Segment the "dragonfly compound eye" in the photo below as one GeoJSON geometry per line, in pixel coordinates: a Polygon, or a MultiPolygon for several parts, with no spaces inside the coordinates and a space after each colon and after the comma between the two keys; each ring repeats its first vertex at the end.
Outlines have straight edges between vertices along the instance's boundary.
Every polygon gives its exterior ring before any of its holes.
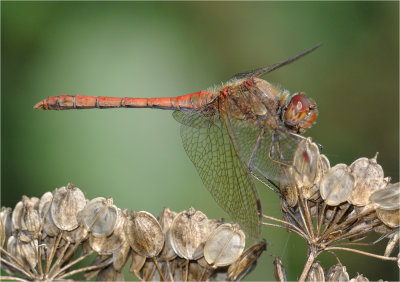
{"type": "Polygon", "coordinates": [[[295,93],[292,97],[289,103],[288,103],[284,112],[283,118],[286,125],[290,128],[296,131],[301,133],[307,128],[311,127],[317,116],[317,111],[315,102],[307,97],[304,93],[295,93]]]}

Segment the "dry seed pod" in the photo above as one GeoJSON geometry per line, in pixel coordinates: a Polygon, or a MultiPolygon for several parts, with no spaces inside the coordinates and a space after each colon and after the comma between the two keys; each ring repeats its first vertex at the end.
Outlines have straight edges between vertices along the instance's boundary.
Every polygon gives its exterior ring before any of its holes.
{"type": "Polygon", "coordinates": [[[144,281],[150,281],[154,275],[156,271],[156,266],[152,260],[147,259],[145,263],[140,272],[141,276],[144,281]]]}
{"type": "Polygon", "coordinates": [[[314,182],[315,184],[309,189],[302,189],[303,197],[306,199],[314,200],[318,200],[320,197],[320,181],[325,174],[329,171],[330,167],[330,163],[328,159],[325,155],[321,154],[320,153],[319,157],[317,174],[315,179],[314,182]]]}
{"type": "Polygon", "coordinates": [[[329,206],[335,206],[347,200],[351,193],[355,183],[355,179],[350,170],[345,164],[338,164],[329,170],[327,174],[321,179],[320,184],[320,192],[321,196],[329,206]]]}
{"type": "Polygon", "coordinates": [[[370,196],[373,192],[381,189],[387,184],[384,179],[384,175],[382,167],[376,162],[376,154],[375,157],[371,159],[364,158],[360,158],[353,162],[350,166],[352,173],[355,177],[355,185],[350,196],[348,200],[352,205],[361,206],[368,205],[370,196]]]}
{"type": "Polygon", "coordinates": [[[211,265],[215,267],[220,267],[229,265],[235,261],[242,253],[244,249],[245,243],[245,236],[242,230],[239,229],[238,225],[224,224],[213,231],[209,236],[205,244],[204,249],[204,257],[207,262],[211,265]]]}
{"type": "Polygon", "coordinates": [[[38,244],[37,240],[31,240],[30,242],[26,242],[26,240],[23,240],[19,239],[17,241],[20,246],[19,245],[19,249],[22,255],[32,270],[33,269],[35,268],[38,262],[36,254],[38,248],[38,244]]]}
{"type": "Polygon", "coordinates": [[[93,236],[101,237],[105,237],[110,235],[113,231],[117,220],[117,207],[113,203],[112,198],[108,199],[101,197],[97,197],[88,202],[80,214],[80,219],[85,227],[91,232],[93,236]]]}
{"type": "Polygon", "coordinates": [[[121,271],[125,264],[129,256],[130,246],[127,242],[126,244],[124,244],[117,250],[113,252],[113,266],[115,270],[120,271],[121,271]]]}
{"type": "Polygon", "coordinates": [[[384,210],[391,210],[400,208],[400,200],[399,202],[400,194],[400,182],[393,184],[388,185],[383,189],[373,192],[370,197],[370,201],[377,207],[384,210]]]}
{"type": "Polygon", "coordinates": [[[96,280],[99,281],[124,281],[124,277],[122,273],[121,272],[114,269],[112,265],[109,266],[101,270],[100,271],[98,275],[96,280]]]}
{"type": "Polygon", "coordinates": [[[163,260],[173,260],[176,256],[176,254],[173,249],[170,240],[170,236],[169,232],[171,224],[172,224],[173,220],[177,214],[176,212],[172,211],[168,208],[164,208],[163,212],[160,214],[158,219],[162,230],[165,235],[165,243],[163,248],[160,254],[159,253],[159,258],[163,260]]]}
{"type": "Polygon", "coordinates": [[[283,165],[280,169],[281,173],[281,179],[286,179],[280,183],[280,189],[282,193],[285,197],[287,203],[290,207],[294,207],[297,205],[298,197],[297,189],[295,181],[291,182],[289,182],[285,181],[288,179],[293,179],[294,171],[293,167],[283,167],[283,165]]]}
{"type": "Polygon", "coordinates": [[[396,245],[399,245],[399,237],[400,233],[397,231],[396,231],[389,235],[388,234],[388,238],[390,238],[388,242],[385,250],[384,255],[385,256],[389,257],[393,250],[396,245]]]}
{"type": "MultiPolygon", "coordinates": [[[[24,209],[24,206],[22,201],[19,201],[14,208],[14,209],[12,213],[12,224],[13,230],[26,230],[26,227],[22,221],[24,209]],[[23,223],[23,227],[22,225],[23,223]]],[[[25,197],[27,196],[22,196],[25,197]]]]}
{"type": "Polygon", "coordinates": [[[7,251],[28,269],[34,269],[36,266],[37,262],[37,258],[35,254],[35,246],[37,250],[37,241],[35,240],[31,242],[25,242],[20,240],[20,236],[19,234],[15,236],[10,236],[10,237],[7,244],[7,251]]]}
{"type": "Polygon", "coordinates": [[[62,235],[62,238],[66,241],[70,242],[71,243],[78,243],[84,240],[88,237],[89,233],[89,231],[85,228],[83,226],[79,226],[79,227],[71,231],[64,231],[62,235]]]}
{"type": "Polygon", "coordinates": [[[20,262],[24,262],[24,259],[22,254],[20,251],[20,247],[17,241],[17,240],[16,236],[13,235],[9,237],[7,244],[7,251],[20,262]]]}
{"type": "Polygon", "coordinates": [[[138,254],[134,251],[132,249],[131,256],[131,262],[129,271],[133,274],[137,274],[140,272],[146,261],[146,257],[138,254]]]}
{"type": "Polygon", "coordinates": [[[357,277],[351,279],[350,282],[369,282],[368,278],[364,277],[362,274],[358,274],[357,277]]]}
{"type": "Polygon", "coordinates": [[[285,269],[281,260],[277,257],[274,260],[274,276],[276,281],[285,282],[287,281],[287,278],[285,269]]]}
{"type": "Polygon", "coordinates": [[[196,211],[191,207],[188,211],[184,211],[178,214],[173,221],[170,230],[170,238],[172,247],[177,255],[188,260],[196,260],[203,256],[203,250],[205,242],[210,232],[210,228],[208,219],[206,215],[200,211],[196,211]]]}
{"type": "Polygon", "coordinates": [[[400,253],[399,251],[398,258],[397,262],[398,264],[399,269],[400,267],[400,253]]]}
{"type": "Polygon", "coordinates": [[[121,247],[122,244],[127,241],[125,232],[124,227],[128,219],[128,215],[127,210],[121,211],[119,208],[117,211],[117,218],[113,233],[107,237],[103,237],[94,236],[91,234],[88,241],[90,245],[94,250],[100,254],[111,254],[121,247]]]}
{"type": "Polygon", "coordinates": [[[149,257],[153,257],[158,255],[161,251],[163,247],[164,243],[164,235],[161,229],[160,225],[155,217],[149,213],[144,211],[138,212],[131,211],[131,217],[126,223],[124,229],[130,245],[134,251],[143,256],[149,257]]]}
{"type": "Polygon", "coordinates": [[[9,237],[11,236],[12,232],[11,213],[11,209],[9,208],[2,207],[0,213],[0,247],[2,247],[6,248],[6,243],[9,237]]]}
{"type": "Polygon", "coordinates": [[[377,207],[376,212],[377,216],[383,223],[391,228],[394,228],[400,225],[400,211],[399,209],[391,210],[385,210],[378,208],[377,207]]]}
{"type": "MultiPolygon", "coordinates": [[[[204,281],[208,280],[212,277],[216,270],[217,269],[213,268],[210,264],[208,264],[204,257],[198,259],[195,263],[191,262],[190,263],[189,267],[189,271],[192,275],[193,279],[197,281],[204,281]],[[193,263],[193,268],[192,266],[193,263]]],[[[227,277],[223,280],[223,281],[227,281],[227,277]]]]}
{"type": "Polygon", "coordinates": [[[51,204],[51,202],[47,202],[43,205],[45,206],[42,208],[41,216],[43,223],[43,230],[46,235],[53,237],[57,236],[59,234],[60,230],[55,224],[51,216],[50,208],[51,204]]]}
{"type": "Polygon", "coordinates": [[[50,204],[53,198],[53,194],[51,192],[47,192],[43,194],[39,201],[39,205],[38,209],[40,216],[42,213],[43,209],[46,204],[46,203],[50,202],[50,204]]]}
{"type": "Polygon", "coordinates": [[[211,267],[207,268],[202,266],[197,262],[190,262],[189,267],[189,272],[188,281],[207,281],[211,276],[214,271],[211,267]]]}
{"type": "Polygon", "coordinates": [[[326,275],[326,281],[349,281],[349,276],[346,270],[346,267],[342,265],[338,264],[334,265],[328,270],[328,271],[326,275]]]}
{"type": "Polygon", "coordinates": [[[212,232],[218,227],[223,224],[224,224],[224,219],[222,218],[220,219],[209,219],[209,223],[210,231],[212,232]]]}
{"type": "Polygon", "coordinates": [[[84,195],[82,191],[78,188],[72,185],[73,184],[69,184],[65,187],[57,188],[53,193],[53,199],[52,203],[50,207],[51,216],[56,226],[60,229],[66,231],[71,231],[78,227],[77,214],[84,208],[86,204],[86,200],[84,195]]]}
{"type": "Polygon", "coordinates": [[[317,145],[311,141],[311,138],[305,138],[299,143],[295,152],[293,160],[294,176],[295,182],[299,188],[311,188],[314,184],[318,173],[319,165],[319,149],[317,145]]]}
{"type": "Polygon", "coordinates": [[[262,252],[266,250],[266,243],[267,242],[263,241],[258,243],[251,246],[243,252],[241,256],[233,263],[229,267],[227,271],[227,275],[229,280],[240,280],[248,274],[254,268],[256,263],[262,252]]]}
{"type": "Polygon", "coordinates": [[[22,229],[36,234],[40,231],[41,227],[40,217],[38,211],[39,204],[40,200],[38,198],[34,197],[31,198],[23,197],[23,202],[24,210],[22,214],[22,220],[23,224],[26,228],[27,229],[22,229]]]}
{"type": "Polygon", "coordinates": [[[324,270],[323,269],[319,263],[320,262],[314,262],[309,271],[307,281],[312,282],[324,282],[325,280],[324,270]]]}

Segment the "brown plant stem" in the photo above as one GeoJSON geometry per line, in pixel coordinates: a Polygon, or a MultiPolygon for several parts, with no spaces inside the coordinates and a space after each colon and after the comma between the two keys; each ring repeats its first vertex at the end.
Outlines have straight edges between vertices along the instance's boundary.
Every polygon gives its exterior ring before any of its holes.
{"type": "Polygon", "coordinates": [[[10,262],[6,260],[1,257],[0,258],[0,262],[1,262],[15,269],[26,276],[32,278],[30,279],[34,279],[34,276],[31,277],[27,272],[19,267],[20,266],[14,265],[10,262]]]}
{"type": "Polygon", "coordinates": [[[346,251],[353,252],[364,255],[380,259],[390,261],[396,261],[399,259],[396,257],[388,257],[374,254],[367,252],[362,251],[354,249],[332,246],[333,247],[329,247],[325,248],[325,251],[336,250],[341,250],[346,251]]]}
{"type": "Polygon", "coordinates": [[[303,269],[303,271],[299,279],[299,282],[304,282],[311,267],[315,259],[318,255],[319,254],[314,251],[310,251],[307,258],[307,261],[303,269]]]}
{"type": "Polygon", "coordinates": [[[7,280],[20,281],[26,282],[27,280],[21,278],[9,276],[0,276],[0,280],[3,281],[7,280]]]}
{"type": "Polygon", "coordinates": [[[105,262],[105,263],[97,265],[85,267],[68,272],[64,274],[57,278],[58,279],[62,279],[66,277],[71,276],[78,273],[87,271],[91,271],[103,268],[112,263],[110,262],[105,262]]]}
{"type": "MultiPolygon", "coordinates": [[[[22,269],[18,271],[24,270],[21,272],[23,273],[28,277],[35,279],[35,277],[33,273],[31,272],[22,264],[12,255],[4,249],[1,247],[0,246],[0,251],[9,257],[15,264],[21,268],[22,269]]],[[[2,262],[3,262],[15,268],[16,267],[12,265],[8,262],[2,258],[0,258],[2,262]]]]}
{"type": "MultiPolygon", "coordinates": [[[[50,278],[54,278],[58,276],[61,273],[65,271],[69,268],[74,265],[80,261],[81,261],[87,257],[94,253],[94,251],[92,250],[86,254],[77,258],[77,259],[66,265],[58,271],[56,273],[52,274],[50,278]]],[[[65,274],[60,277],[58,278],[64,277],[65,274]]]]}
{"type": "Polygon", "coordinates": [[[305,238],[306,234],[299,228],[293,224],[287,221],[282,220],[269,216],[263,214],[263,218],[264,218],[279,222],[289,226],[296,230],[300,236],[304,238],[305,238]],[[303,234],[303,236],[302,236],[299,234],[303,234]]]}

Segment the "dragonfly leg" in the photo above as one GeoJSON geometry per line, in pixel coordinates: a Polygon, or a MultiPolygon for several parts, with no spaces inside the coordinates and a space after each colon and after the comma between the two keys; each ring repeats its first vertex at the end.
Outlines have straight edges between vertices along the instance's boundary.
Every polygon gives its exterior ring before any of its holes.
{"type": "Polygon", "coordinates": [[[254,159],[256,155],[262,141],[265,131],[264,127],[262,127],[259,135],[258,135],[256,143],[253,149],[250,157],[249,160],[248,166],[250,169],[250,171],[253,164],[254,159]]]}
{"type": "Polygon", "coordinates": [[[282,195],[278,186],[271,180],[269,180],[267,176],[265,176],[263,172],[256,167],[254,165],[254,170],[256,171],[266,179],[267,179],[270,184],[269,184],[256,175],[251,169],[250,171],[251,175],[257,180],[268,188],[274,192],[279,194],[282,195]]]}
{"type": "Polygon", "coordinates": [[[279,137],[276,133],[273,133],[272,135],[271,146],[268,156],[270,160],[278,164],[286,167],[291,165],[291,160],[289,159],[284,158],[283,154],[280,148],[279,137]],[[279,160],[275,157],[273,156],[278,155],[279,160]]]}

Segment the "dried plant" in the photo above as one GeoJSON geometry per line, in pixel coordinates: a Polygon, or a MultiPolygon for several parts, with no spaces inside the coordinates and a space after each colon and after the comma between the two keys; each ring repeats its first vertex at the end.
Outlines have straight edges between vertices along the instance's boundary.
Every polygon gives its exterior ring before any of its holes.
{"type": "MultiPolygon", "coordinates": [[[[13,209],[3,207],[0,212],[1,267],[12,276],[2,276],[1,279],[24,281],[29,280],[58,280],[68,278],[90,279],[97,275],[97,280],[124,280],[122,269],[129,262],[129,271],[140,280],[195,280],[200,281],[212,279],[231,280],[241,280],[254,268],[259,257],[266,248],[266,242],[262,241],[251,246],[245,250],[245,235],[238,225],[226,223],[221,220],[211,220],[203,213],[192,208],[178,213],[165,209],[157,219],[149,213],[122,210],[115,206],[112,200],[99,197],[88,201],[79,188],[70,184],[45,194],[40,199],[24,197],[13,209]],[[92,261],[91,265],[82,267],[77,264],[83,260],[92,261]]],[[[373,159],[361,158],[349,165],[339,164],[331,168],[328,159],[319,152],[318,145],[305,138],[298,146],[292,166],[281,168],[284,178],[293,180],[279,185],[282,220],[264,214],[262,224],[283,228],[300,236],[307,242],[308,250],[307,259],[299,281],[349,281],[349,276],[335,251],[347,251],[380,259],[399,262],[400,256],[390,256],[394,249],[399,243],[399,233],[400,183],[389,184],[390,178],[384,178],[383,169],[377,162],[377,154],[373,159]],[[387,238],[388,242],[384,254],[380,255],[355,249],[354,246],[368,246],[387,238]],[[316,259],[324,251],[334,255],[338,263],[327,270],[323,269],[316,259]],[[374,232],[382,235],[379,239],[371,242],[358,242],[374,232]]],[[[283,263],[277,257],[274,262],[274,272],[277,281],[287,281],[283,263]]],[[[351,281],[369,281],[364,276],[359,275],[351,281]]]]}
{"type": "Polygon", "coordinates": [[[12,276],[2,276],[1,279],[24,281],[31,280],[42,280],[51,281],[69,278],[77,274],[84,274],[77,279],[90,279],[97,275],[97,280],[117,281],[124,280],[122,269],[130,260],[130,272],[140,280],[206,280],[217,276],[223,279],[235,280],[243,278],[252,270],[258,258],[266,248],[266,242],[258,243],[245,250],[245,235],[238,225],[226,223],[221,220],[211,220],[203,213],[192,209],[178,213],[165,208],[157,220],[151,213],[122,210],[114,205],[112,199],[98,198],[87,200],[81,190],[71,184],[46,193],[40,199],[24,197],[12,211],[8,208],[2,208],[0,215],[1,237],[1,267],[12,276]],[[84,260],[94,260],[89,266],[79,267],[78,263],[84,260]]]}
{"type": "Polygon", "coordinates": [[[293,184],[280,185],[281,199],[280,203],[283,220],[263,215],[264,220],[276,221],[275,223],[263,222],[264,225],[280,227],[297,234],[306,241],[308,248],[307,260],[299,280],[303,281],[308,277],[308,281],[327,281],[348,280],[348,275],[334,251],[347,251],[389,261],[399,261],[400,256],[394,257],[390,256],[395,246],[399,244],[400,200],[400,183],[389,184],[390,178],[384,178],[383,168],[377,163],[377,154],[373,159],[361,158],[356,160],[349,166],[342,164],[338,164],[331,168],[329,161],[324,155],[320,154],[318,145],[305,138],[299,145],[294,157],[293,166],[282,168],[282,173],[293,180],[293,184]],[[323,252],[328,252],[334,255],[338,262],[336,270],[331,269],[326,273],[314,263],[316,258],[323,252]],[[370,246],[385,238],[389,239],[384,255],[379,255],[351,248],[351,246],[370,246]],[[367,237],[372,231],[381,235],[380,239],[372,242],[357,242],[367,237]]]}

